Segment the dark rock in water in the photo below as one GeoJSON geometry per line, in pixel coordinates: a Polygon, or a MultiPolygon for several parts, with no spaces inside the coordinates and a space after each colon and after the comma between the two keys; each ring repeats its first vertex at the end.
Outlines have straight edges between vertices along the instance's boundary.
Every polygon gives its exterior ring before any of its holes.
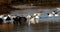
{"type": "Polygon", "coordinates": [[[14,24],[18,24],[19,23],[21,25],[25,23],[26,23],[27,19],[25,17],[21,17],[17,16],[16,18],[13,18],[14,22],[13,20],[14,24]]]}
{"type": "Polygon", "coordinates": [[[27,19],[24,17],[20,17],[19,23],[22,24],[26,23],[27,19]]]}
{"type": "Polygon", "coordinates": [[[3,20],[4,19],[0,18],[0,24],[4,23],[3,22],[3,20]]]}
{"type": "Polygon", "coordinates": [[[12,19],[15,20],[13,22],[14,24],[18,24],[19,19],[17,17],[12,19]]]}
{"type": "Polygon", "coordinates": [[[10,16],[9,18],[8,16],[6,20],[7,21],[11,20],[10,16]]]}

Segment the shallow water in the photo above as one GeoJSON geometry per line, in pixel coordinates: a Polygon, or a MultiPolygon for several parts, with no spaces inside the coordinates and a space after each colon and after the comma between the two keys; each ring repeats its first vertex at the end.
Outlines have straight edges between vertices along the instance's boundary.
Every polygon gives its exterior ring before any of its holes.
{"type": "Polygon", "coordinates": [[[23,25],[19,25],[9,24],[0,24],[0,32],[60,32],[60,23],[59,22],[57,23],[58,22],[54,23],[50,22],[51,23],[46,22],[42,22],[42,23],[35,24],[31,24],[29,27],[27,24],[23,25]]]}

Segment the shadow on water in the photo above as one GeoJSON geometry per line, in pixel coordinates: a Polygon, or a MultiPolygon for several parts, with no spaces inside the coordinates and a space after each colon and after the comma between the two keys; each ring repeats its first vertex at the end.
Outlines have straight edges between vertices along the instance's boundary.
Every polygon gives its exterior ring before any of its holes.
{"type": "Polygon", "coordinates": [[[49,22],[51,23],[43,22],[42,23],[34,24],[29,25],[31,26],[25,25],[20,25],[8,24],[1,24],[0,27],[0,32],[60,32],[60,21],[58,24],[57,22],[55,23],[49,22]]]}

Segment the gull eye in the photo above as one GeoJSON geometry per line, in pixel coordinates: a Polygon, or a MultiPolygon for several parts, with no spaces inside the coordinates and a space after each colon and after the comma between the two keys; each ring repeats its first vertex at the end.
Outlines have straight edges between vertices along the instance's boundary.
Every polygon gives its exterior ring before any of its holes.
{"type": "Polygon", "coordinates": [[[52,11],[55,12],[57,11],[52,11]]]}
{"type": "Polygon", "coordinates": [[[49,14],[50,13],[46,14],[49,15],[49,14]]]}

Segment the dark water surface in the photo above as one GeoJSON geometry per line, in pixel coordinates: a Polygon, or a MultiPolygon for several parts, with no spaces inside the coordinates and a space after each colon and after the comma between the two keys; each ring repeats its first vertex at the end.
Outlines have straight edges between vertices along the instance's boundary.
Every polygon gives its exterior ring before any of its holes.
{"type": "Polygon", "coordinates": [[[49,23],[45,22],[41,22],[43,23],[33,24],[35,25],[31,24],[29,27],[26,23],[26,25],[20,25],[8,24],[0,24],[0,32],[60,32],[60,23],[59,22],[57,23],[58,22],[53,23],[51,22],[49,23]]]}

